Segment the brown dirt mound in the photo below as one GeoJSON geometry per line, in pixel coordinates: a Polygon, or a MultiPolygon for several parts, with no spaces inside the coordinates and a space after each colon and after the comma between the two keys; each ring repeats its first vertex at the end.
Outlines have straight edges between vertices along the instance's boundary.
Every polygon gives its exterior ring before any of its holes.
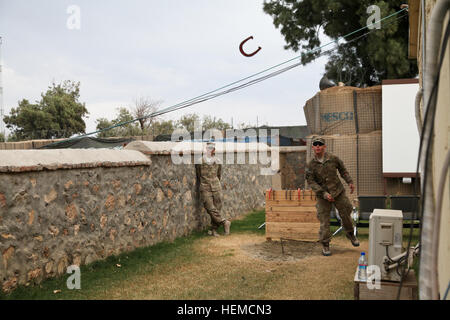
{"type": "MultiPolygon", "coordinates": [[[[241,245],[241,250],[246,254],[254,258],[269,261],[278,261],[283,262],[292,261],[296,261],[307,258],[312,257],[322,256],[322,245],[317,242],[312,242],[289,240],[283,240],[282,242],[278,241],[268,241],[241,245]]],[[[332,254],[341,254],[352,250],[336,245],[332,245],[332,254]]]]}
{"type": "Polygon", "coordinates": [[[245,244],[240,247],[244,253],[254,258],[261,259],[267,261],[296,261],[313,256],[321,255],[321,244],[316,242],[306,242],[290,240],[283,240],[282,242],[278,241],[267,241],[251,244],[245,244]]]}

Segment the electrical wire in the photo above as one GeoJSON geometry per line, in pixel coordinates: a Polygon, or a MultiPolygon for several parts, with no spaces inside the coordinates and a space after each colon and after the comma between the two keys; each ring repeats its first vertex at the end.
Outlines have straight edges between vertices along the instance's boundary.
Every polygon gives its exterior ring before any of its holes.
{"type": "Polygon", "coordinates": [[[386,256],[391,263],[395,263],[394,262],[390,257],[388,251],[388,246],[390,245],[382,245],[385,246],[386,252],[386,256]]]}
{"type": "MultiPolygon", "coordinates": [[[[342,124],[342,123],[347,120],[339,120],[321,130],[321,134],[324,134],[325,130],[330,130],[342,124]]],[[[342,44],[342,46],[348,45],[350,43],[359,40],[359,39],[367,36],[375,30],[373,30],[368,32],[367,32],[364,34],[355,38],[354,38],[347,42],[342,44]]],[[[389,22],[384,25],[385,27],[390,25],[390,24],[394,23],[403,18],[409,15],[407,13],[403,15],[399,17],[398,17],[394,20],[389,22]]],[[[329,50],[329,51],[333,51],[336,49],[331,49],[333,50],[329,50]]]]}
{"type": "Polygon", "coordinates": [[[443,300],[446,300],[449,292],[450,290],[450,281],[449,281],[446,291],[444,295],[443,300]]]}
{"type": "MultiPolygon", "coordinates": [[[[267,79],[301,65],[303,63],[296,63],[283,69],[274,72],[268,75],[251,81],[247,83],[234,88],[229,89],[225,91],[214,94],[216,92],[236,84],[250,79],[298,59],[303,56],[300,55],[259,72],[226,85],[214,90],[188,100],[182,102],[146,116],[127,121],[105,128],[98,130],[62,141],[52,143],[51,145],[59,144],[68,140],[77,139],[87,136],[110,130],[117,127],[126,125],[133,122],[157,116],[196,104],[203,102],[221,95],[229,93],[246,87],[267,79]]],[[[325,47],[335,43],[339,45],[339,41],[368,28],[397,15],[408,9],[404,8],[381,19],[349,33],[337,39],[327,43],[315,49],[309,50],[304,54],[309,54],[321,51],[325,47]]],[[[374,29],[371,31],[378,31],[378,29],[374,29]]]]}
{"type": "MultiPolygon", "coordinates": [[[[165,113],[174,111],[198,103],[214,98],[218,96],[232,92],[246,87],[267,79],[287,71],[298,66],[302,65],[302,63],[297,63],[263,77],[253,80],[243,85],[239,86],[233,88],[217,94],[211,95],[207,95],[199,100],[195,98],[160,111],[153,114],[139,119],[161,115],[165,113]]],[[[352,39],[340,45],[338,44],[335,48],[322,52],[318,56],[325,55],[335,50],[342,45],[347,45],[364,37],[375,31],[379,31],[376,28],[362,35],[352,39]]],[[[387,26],[408,15],[409,14],[405,14],[386,24],[387,26]]],[[[342,39],[349,36],[347,35],[340,38],[342,39]]],[[[334,41],[338,42],[340,39],[334,41]]],[[[335,43],[332,42],[328,44],[335,43]]]]}
{"type": "MultiPolygon", "coordinates": [[[[302,57],[298,56],[281,63],[257,73],[242,79],[234,82],[222,87],[204,94],[192,99],[185,101],[181,103],[165,109],[163,110],[169,110],[167,109],[176,108],[173,110],[177,110],[179,105],[181,105],[184,103],[189,103],[212,93],[238,83],[244,81],[261,74],[285,64],[295,60],[302,57]]],[[[309,50],[304,54],[310,54],[319,51],[323,48],[331,44],[335,43],[339,44],[339,40],[345,40],[345,38],[367,28],[368,28],[382,21],[390,18],[398,14],[407,9],[408,8],[403,9],[398,11],[373,23],[352,32],[328,43],[315,49],[309,50]]],[[[151,117],[152,115],[146,116],[151,117]]]]}

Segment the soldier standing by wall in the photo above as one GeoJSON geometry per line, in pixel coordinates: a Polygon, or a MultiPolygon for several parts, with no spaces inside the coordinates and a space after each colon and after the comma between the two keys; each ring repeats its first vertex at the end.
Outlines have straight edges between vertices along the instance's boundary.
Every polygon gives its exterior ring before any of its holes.
{"type": "Polygon", "coordinates": [[[345,190],[337,174],[337,170],[350,188],[350,193],[354,193],[354,186],[351,178],[342,161],[336,156],[326,152],[325,140],[321,138],[314,138],[312,141],[312,147],[314,154],[313,159],[308,163],[306,171],[306,179],[309,185],[316,194],[317,198],[317,216],[320,222],[319,240],[323,246],[322,254],[326,256],[332,255],[329,247],[329,243],[331,239],[330,224],[330,213],[333,202],[338,211],[347,236],[350,240],[353,246],[359,246],[359,241],[353,234],[353,227],[350,215],[352,211],[352,206],[348,198],[345,193],[345,190]]]}
{"type": "Polygon", "coordinates": [[[201,164],[196,164],[197,181],[199,181],[199,185],[201,200],[207,212],[211,218],[211,229],[210,234],[214,236],[220,236],[217,232],[218,227],[223,224],[226,235],[230,234],[230,230],[231,222],[222,217],[220,211],[222,206],[221,193],[222,192],[220,180],[221,179],[222,165],[217,162],[217,158],[215,156],[215,144],[208,142],[206,148],[206,154],[203,156],[201,164]]]}

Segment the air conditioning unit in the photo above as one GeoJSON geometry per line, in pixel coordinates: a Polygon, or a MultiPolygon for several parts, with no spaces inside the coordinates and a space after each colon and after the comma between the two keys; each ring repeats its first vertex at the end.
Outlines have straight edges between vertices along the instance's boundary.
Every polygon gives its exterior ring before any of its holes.
{"type": "Polygon", "coordinates": [[[381,274],[381,280],[394,281],[400,281],[401,277],[401,272],[396,266],[395,262],[402,253],[402,239],[403,215],[401,210],[375,209],[374,210],[369,219],[369,250],[368,265],[375,265],[379,266],[381,274]]]}

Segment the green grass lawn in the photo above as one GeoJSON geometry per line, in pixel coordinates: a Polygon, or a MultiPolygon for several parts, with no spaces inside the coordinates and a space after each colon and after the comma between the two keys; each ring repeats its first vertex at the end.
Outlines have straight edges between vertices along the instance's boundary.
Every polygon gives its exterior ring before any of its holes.
{"type": "MultiPolygon", "coordinates": [[[[82,290],[71,290],[67,289],[66,282],[69,275],[63,275],[58,277],[45,280],[39,285],[25,287],[21,286],[9,294],[5,294],[0,289],[0,299],[85,299],[91,291],[95,296],[95,291],[111,288],[118,283],[140,274],[150,273],[158,265],[169,264],[176,259],[178,264],[181,261],[186,263],[194,258],[194,254],[191,249],[194,242],[199,239],[208,237],[207,231],[194,232],[190,235],[185,237],[181,237],[172,242],[164,242],[148,247],[139,248],[131,252],[109,257],[104,260],[97,261],[80,267],[82,278],[82,290]],[[61,290],[60,293],[54,294],[53,290],[61,290]]],[[[264,234],[264,228],[258,230],[258,227],[264,222],[265,216],[265,210],[260,211],[256,211],[246,215],[244,219],[233,221],[232,229],[234,233],[247,233],[264,234]]],[[[218,230],[223,232],[223,226],[218,230]]]]}
{"type": "MultiPolygon", "coordinates": [[[[195,232],[188,236],[178,238],[172,242],[164,242],[152,246],[141,248],[86,265],[81,267],[81,290],[68,290],[66,284],[68,274],[45,280],[40,285],[20,286],[10,294],[0,293],[0,299],[13,299],[17,300],[24,299],[62,299],[66,300],[77,299],[100,299],[109,296],[109,292],[113,292],[115,288],[123,287],[129,284],[135,285],[135,279],[146,279],[148,275],[155,274],[164,270],[175,270],[192,268],[195,270],[211,258],[206,251],[198,251],[198,243],[204,245],[205,238],[210,238],[205,231],[195,232]],[[55,294],[53,290],[61,290],[55,294]]],[[[264,242],[265,228],[257,229],[265,220],[265,212],[263,210],[249,213],[244,218],[232,221],[232,234],[243,237],[256,236],[264,242]]],[[[359,237],[363,242],[368,240],[368,228],[359,228],[359,237]]],[[[232,260],[234,253],[226,250],[222,255],[224,262],[234,263],[232,260]]],[[[412,245],[417,243],[419,236],[419,229],[414,229],[412,245]]],[[[408,228],[404,232],[404,242],[406,247],[409,234],[408,228]]],[[[284,272],[292,273],[292,267],[287,267],[284,272]]],[[[230,273],[226,276],[237,277],[233,272],[232,267],[230,273]]],[[[264,279],[266,273],[254,274],[264,279]]],[[[334,232],[338,227],[332,226],[330,231],[334,232]]],[[[281,280],[285,278],[281,273],[277,279],[281,280]]],[[[344,233],[342,232],[336,237],[344,237],[344,233]]],[[[230,297],[237,297],[230,292],[230,297]]],[[[246,297],[236,295],[241,299],[246,297]]]]}

